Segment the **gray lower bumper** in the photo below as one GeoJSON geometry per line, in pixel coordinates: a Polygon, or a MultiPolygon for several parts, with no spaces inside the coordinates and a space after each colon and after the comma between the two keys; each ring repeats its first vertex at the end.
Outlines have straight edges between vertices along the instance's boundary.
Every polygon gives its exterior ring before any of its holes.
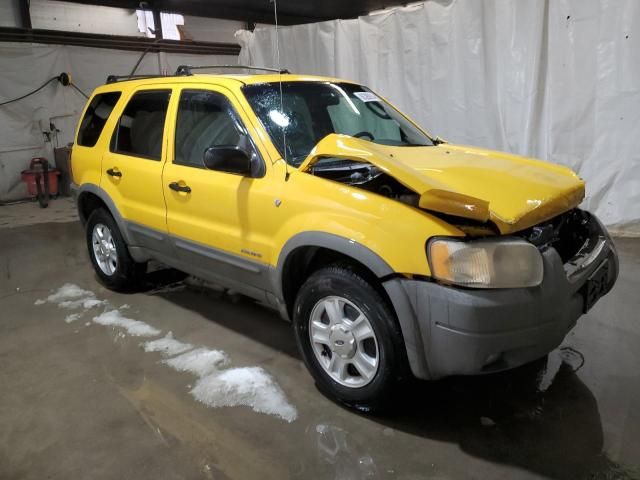
{"type": "Polygon", "coordinates": [[[584,311],[584,288],[587,280],[605,261],[609,261],[607,291],[614,285],[618,274],[618,260],[614,245],[604,229],[597,223],[605,244],[579,272],[569,278],[559,255],[552,247],[542,252],[545,270],[543,283],[536,288],[488,290],[465,289],[446,286],[432,282],[403,279],[395,279],[385,283],[385,287],[396,309],[401,325],[412,371],[417,378],[431,379],[460,374],[477,374],[509,369],[542,357],[558,346],[584,311]]]}

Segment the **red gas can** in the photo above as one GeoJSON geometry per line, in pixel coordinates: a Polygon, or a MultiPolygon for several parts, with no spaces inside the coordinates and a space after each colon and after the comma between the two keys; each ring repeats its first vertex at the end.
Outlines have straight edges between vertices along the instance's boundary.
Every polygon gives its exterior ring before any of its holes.
{"type": "MultiPolygon", "coordinates": [[[[21,174],[22,181],[26,183],[29,196],[34,198],[38,195],[36,182],[36,178],[40,176],[40,183],[41,191],[45,192],[44,174],[45,168],[44,164],[49,165],[47,158],[37,157],[31,160],[29,169],[22,171],[21,174]]],[[[49,168],[47,173],[49,188],[49,194],[55,197],[58,193],[58,176],[60,175],[60,171],[54,168],[49,168]]]]}

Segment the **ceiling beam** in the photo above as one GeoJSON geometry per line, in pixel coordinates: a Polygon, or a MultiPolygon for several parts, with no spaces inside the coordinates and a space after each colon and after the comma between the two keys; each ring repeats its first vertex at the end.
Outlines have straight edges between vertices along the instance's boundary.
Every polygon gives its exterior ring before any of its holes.
{"type": "Polygon", "coordinates": [[[184,53],[218,55],[239,55],[240,45],[229,43],[200,42],[192,41],[179,41],[163,39],[96,34],[50,30],[31,29],[0,27],[0,42],[22,42],[65,45],[72,45],[97,48],[103,48],[136,51],[179,53],[184,53]]]}
{"type": "MultiPolygon", "coordinates": [[[[156,8],[163,12],[211,18],[235,20],[245,22],[274,24],[273,4],[265,0],[265,7],[258,10],[252,10],[247,8],[223,5],[213,1],[191,0],[156,0],[150,3],[152,10],[156,8]]],[[[318,22],[331,19],[325,16],[311,16],[288,13],[281,7],[278,13],[278,23],[284,25],[289,25],[318,22]]],[[[131,9],[139,9],[141,1],[137,0],[56,0],[60,1],[68,1],[88,5],[97,5],[111,7],[131,9]]]]}
{"type": "MultiPolygon", "coordinates": [[[[273,4],[267,0],[264,1],[264,7],[257,9],[253,9],[241,6],[236,6],[225,4],[229,2],[204,2],[200,0],[156,0],[156,4],[163,11],[203,17],[218,18],[247,22],[273,24],[274,20],[273,4]]],[[[310,23],[328,20],[328,17],[316,15],[311,16],[298,14],[290,9],[286,10],[279,4],[278,15],[278,22],[282,25],[288,25],[310,23]]]]}

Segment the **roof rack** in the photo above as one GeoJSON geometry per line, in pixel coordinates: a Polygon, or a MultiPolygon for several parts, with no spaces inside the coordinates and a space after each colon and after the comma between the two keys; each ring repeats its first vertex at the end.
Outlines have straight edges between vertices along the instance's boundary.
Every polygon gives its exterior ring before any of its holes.
{"type": "Polygon", "coordinates": [[[286,74],[290,74],[289,70],[285,69],[277,69],[273,68],[252,66],[242,65],[230,65],[206,65],[198,66],[184,65],[180,65],[177,69],[175,75],[178,76],[189,76],[193,75],[192,70],[201,69],[219,68],[226,69],[242,69],[262,71],[272,72],[286,74]]]}
{"type": "Polygon", "coordinates": [[[139,74],[137,75],[108,75],[106,82],[107,84],[116,83],[122,81],[151,78],[159,78],[166,77],[166,75],[151,75],[139,74]]]}

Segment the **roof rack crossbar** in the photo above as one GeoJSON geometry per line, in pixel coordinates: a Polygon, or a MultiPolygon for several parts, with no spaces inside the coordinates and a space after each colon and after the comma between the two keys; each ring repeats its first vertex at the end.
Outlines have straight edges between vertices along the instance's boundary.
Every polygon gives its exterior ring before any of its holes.
{"type": "Polygon", "coordinates": [[[158,78],[166,77],[166,75],[152,75],[139,74],[135,75],[108,75],[106,82],[107,84],[116,83],[120,81],[132,80],[135,79],[158,78]]]}
{"type": "Polygon", "coordinates": [[[266,67],[251,66],[243,65],[233,65],[226,64],[222,65],[201,65],[197,66],[185,65],[180,65],[177,69],[175,75],[178,76],[188,76],[193,75],[191,70],[202,69],[216,68],[229,69],[242,69],[263,71],[279,73],[286,74],[290,74],[289,70],[285,69],[278,69],[266,67]]]}

